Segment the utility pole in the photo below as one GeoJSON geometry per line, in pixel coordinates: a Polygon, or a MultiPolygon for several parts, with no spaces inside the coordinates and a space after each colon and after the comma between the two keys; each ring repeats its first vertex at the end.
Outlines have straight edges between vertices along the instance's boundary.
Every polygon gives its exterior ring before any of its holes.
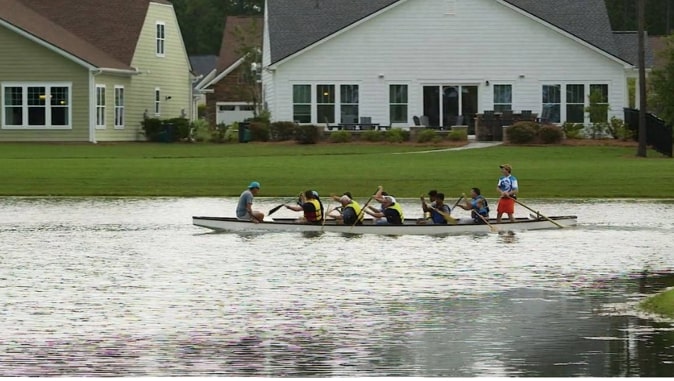
{"type": "Polygon", "coordinates": [[[647,157],[646,120],[646,110],[647,106],[646,91],[645,58],[645,10],[646,0],[637,0],[638,26],[638,52],[639,86],[639,140],[637,156],[642,157],[647,157]]]}

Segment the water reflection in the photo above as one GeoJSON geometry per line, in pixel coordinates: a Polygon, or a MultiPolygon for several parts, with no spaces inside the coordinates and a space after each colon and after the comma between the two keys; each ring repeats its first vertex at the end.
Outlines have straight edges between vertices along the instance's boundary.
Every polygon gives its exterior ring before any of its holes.
{"type": "MultiPolygon", "coordinates": [[[[445,237],[396,237],[283,234],[216,234],[191,226],[191,216],[215,214],[214,210],[233,210],[235,200],[199,199],[60,199],[0,198],[0,376],[409,376],[669,376],[674,373],[674,331],[669,323],[648,319],[635,313],[633,305],[646,295],[674,284],[674,257],[671,250],[673,204],[649,202],[527,202],[550,215],[577,211],[581,225],[574,229],[445,237]]],[[[261,200],[261,206],[277,206],[280,200],[261,200]]],[[[416,207],[404,213],[414,217],[416,207]]]]}

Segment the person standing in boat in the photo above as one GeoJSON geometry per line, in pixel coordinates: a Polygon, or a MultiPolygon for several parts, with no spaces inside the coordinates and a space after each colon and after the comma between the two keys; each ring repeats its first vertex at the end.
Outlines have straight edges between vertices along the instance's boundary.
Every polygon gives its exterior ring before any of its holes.
{"type": "Polygon", "coordinates": [[[337,215],[333,215],[337,220],[345,225],[362,225],[364,215],[365,214],[361,213],[362,207],[355,200],[351,199],[349,191],[347,192],[340,197],[338,196],[332,196],[333,200],[340,202],[341,206],[341,210],[337,215]]]}
{"type": "Polygon", "coordinates": [[[504,213],[507,214],[510,221],[514,223],[514,211],[515,199],[517,198],[518,188],[518,179],[511,174],[512,170],[512,166],[509,164],[503,164],[499,166],[502,175],[499,179],[497,185],[497,190],[500,195],[497,208],[497,223],[501,223],[501,218],[504,213]]]}
{"type": "Polygon", "coordinates": [[[389,195],[385,192],[381,192],[381,188],[375,196],[374,199],[381,203],[380,209],[370,206],[364,212],[380,220],[375,223],[378,224],[402,225],[404,220],[403,212],[401,206],[397,203],[395,198],[389,195]]]}
{"type": "Polygon", "coordinates": [[[252,209],[253,200],[259,191],[260,187],[260,183],[256,181],[252,181],[249,185],[247,189],[241,193],[237,206],[236,211],[237,219],[247,221],[251,221],[257,223],[262,222],[264,218],[264,213],[252,209]]]}
{"type": "Polygon", "coordinates": [[[471,188],[471,199],[457,205],[463,209],[471,211],[471,216],[474,222],[480,224],[484,224],[489,217],[489,208],[487,200],[482,196],[479,188],[473,187],[475,188],[471,188]]]}
{"type": "Polygon", "coordinates": [[[307,190],[301,195],[300,199],[301,205],[286,205],[286,208],[291,210],[300,212],[300,211],[304,212],[303,216],[301,219],[302,222],[312,224],[321,224],[323,219],[322,210],[322,206],[317,197],[317,192],[311,190],[307,190]]]}

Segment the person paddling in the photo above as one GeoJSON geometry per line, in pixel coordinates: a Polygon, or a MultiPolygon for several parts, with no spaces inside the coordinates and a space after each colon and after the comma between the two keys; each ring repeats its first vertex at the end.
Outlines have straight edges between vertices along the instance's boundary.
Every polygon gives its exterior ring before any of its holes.
{"type": "Polygon", "coordinates": [[[301,205],[285,205],[286,208],[291,210],[300,212],[300,211],[304,212],[303,216],[300,221],[311,224],[321,224],[323,219],[322,210],[322,206],[318,199],[317,200],[316,191],[308,190],[301,194],[300,199],[301,205]]]}
{"type": "Polygon", "coordinates": [[[482,196],[479,188],[475,187],[471,189],[471,200],[466,199],[464,203],[457,204],[458,206],[465,210],[471,211],[471,217],[475,223],[484,224],[485,220],[489,220],[489,208],[487,200],[482,196]]]}

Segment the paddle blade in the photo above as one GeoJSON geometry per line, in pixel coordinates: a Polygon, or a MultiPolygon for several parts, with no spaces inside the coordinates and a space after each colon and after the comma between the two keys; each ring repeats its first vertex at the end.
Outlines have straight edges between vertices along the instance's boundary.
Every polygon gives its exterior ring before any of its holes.
{"type": "Polygon", "coordinates": [[[267,215],[269,216],[277,211],[286,204],[281,204],[273,208],[269,211],[267,215]]]}

